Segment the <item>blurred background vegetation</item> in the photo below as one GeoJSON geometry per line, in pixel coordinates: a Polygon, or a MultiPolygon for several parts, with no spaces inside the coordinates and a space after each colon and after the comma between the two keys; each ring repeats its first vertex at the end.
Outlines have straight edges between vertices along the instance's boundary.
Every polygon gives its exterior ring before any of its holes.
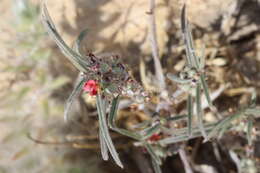
{"type": "MultiPolygon", "coordinates": [[[[0,173],[88,173],[127,172],[131,173],[140,172],[144,173],[139,164],[144,158],[139,155],[140,151],[129,146],[120,151],[126,169],[122,170],[111,163],[103,162],[98,148],[97,125],[95,114],[95,107],[91,98],[85,95],[74,106],[73,115],[74,121],[66,124],[63,120],[64,103],[73,87],[73,82],[77,75],[77,70],[65,59],[56,46],[50,39],[43,28],[40,19],[39,0],[2,0],[0,8],[1,13],[0,18],[0,92],[0,173]]],[[[246,103],[250,97],[250,92],[254,87],[259,94],[260,78],[260,34],[259,29],[260,21],[260,3],[256,0],[221,0],[217,1],[191,0],[187,2],[188,17],[194,29],[194,36],[197,47],[201,48],[204,42],[207,60],[208,80],[212,92],[224,87],[216,98],[215,103],[220,110],[226,110],[233,112],[246,103]]],[[[154,71],[149,44],[146,12],[149,6],[146,0],[130,0],[126,1],[110,0],[57,0],[46,2],[58,30],[70,46],[80,31],[86,28],[90,28],[90,33],[84,41],[84,50],[99,53],[117,53],[121,55],[124,61],[130,68],[132,73],[148,91],[154,92],[152,76],[154,71]]],[[[193,151],[189,154],[196,172],[238,172],[255,173],[259,172],[260,148],[260,138],[255,138],[253,149],[247,146],[245,134],[233,133],[223,137],[218,141],[203,143],[200,138],[188,142],[193,151]]],[[[184,50],[180,27],[180,11],[184,1],[178,0],[158,0],[156,12],[158,42],[162,64],[165,72],[178,72],[184,67],[184,50]]],[[[166,160],[162,172],[184,172],[179,156],[175,155],[166,160]]],[[[125,126],[140,119],[145,119],[143,113],[125,111],[123,118],[125,126]]],[[[169,82],[168,90],[175,90],[176,86],[169,82]]],[[[206,116],[207,121],[213,121],[212,116],[209,112],[206,116]]],[[[259,128],[259,119],[254,125],[259,128]]],[[[260,133],[256,127],[254,134],[260,133]]],[[[244,123],[240,122],[241,129],[244,123]]],[[[176,106],[176,110],[181,108],[176,106]]]]}

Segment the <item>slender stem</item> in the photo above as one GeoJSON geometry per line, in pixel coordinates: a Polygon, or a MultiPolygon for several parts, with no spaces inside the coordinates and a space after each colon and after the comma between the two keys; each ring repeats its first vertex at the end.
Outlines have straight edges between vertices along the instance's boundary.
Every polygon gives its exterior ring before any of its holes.
{"type": "Polygon", "coordinates": [[[247,126],[247,138],[249,146],[252,146],[252,136],[253,122],[253,118],[251,115],[248,119],[247,126]]]}
{"type": "Polygon", "coordinates": [[[188,111],[187,109],[188,113],[188,133],[190,137],[192,133],[192,125],[193,111],[193,99],[191,94],[189,94],[188,97],[187,103],[187,107],[188,111]]]}
{"type": "Polygon", "coordinates": [[[153,167],[155,173],[162,173],[160,166],[153,158],[151,158],[153,167]]]}
{"type": "Polygon", "coordinates": [[[188,158],[185,151],[183,146],[181,146],[178,151],[180,157],[183,163],[185,171],[185,173],[193,173],[193,171],[190,164],[188,160],[188,158]]]}

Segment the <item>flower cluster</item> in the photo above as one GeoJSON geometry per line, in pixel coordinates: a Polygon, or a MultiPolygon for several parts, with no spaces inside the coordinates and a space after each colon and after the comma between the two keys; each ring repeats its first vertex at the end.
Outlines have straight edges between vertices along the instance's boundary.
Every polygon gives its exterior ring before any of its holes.
{"type": "Polygon", "coordinates": [[[86,56],[91,60],[91,66],[88,71],[84,73],[87,79],[88,79],[85,84],[83,90],[87,92],[92,96],[95,96],[99,91],[103,93],[101,94],[107,97],[107,98],[116,96],[117,95],[122,95],[134,98],[136,100],[144,100],[147,96],[143,89],[138,82],[133,79],[129,74],[126,66],[121,63],[119,56],[115,55],[109,55],[101,57],[98,57],[92,53],[90,53],[86,56]]]}

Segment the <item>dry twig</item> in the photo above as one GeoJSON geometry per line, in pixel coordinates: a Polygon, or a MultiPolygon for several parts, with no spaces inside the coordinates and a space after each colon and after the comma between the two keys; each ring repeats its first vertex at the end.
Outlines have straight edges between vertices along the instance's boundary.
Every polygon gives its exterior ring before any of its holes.
{"type": "Polygon", "coordinates": [[[149,15],[150,35],[150,43],[152,51],[154,63],[156,76],[160,90],[166,89],[164,88],[166,87],[165,80],[165,76],[164,78],[162,67],[159,58],[159,51],[157,39],[156,30],[155,11],[154,13],[155,5],[155,0],[150,0],[150,7],[149,12],[146,13],[149,15]]]}

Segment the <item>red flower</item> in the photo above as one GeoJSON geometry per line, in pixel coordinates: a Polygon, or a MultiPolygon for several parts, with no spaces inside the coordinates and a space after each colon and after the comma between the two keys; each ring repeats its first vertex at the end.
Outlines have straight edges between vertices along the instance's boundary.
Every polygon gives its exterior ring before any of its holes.
{"type": "Polygon", "coordinates": [[[160,134],[154,134],[148,139],[151,141],[157,141],[161,139],[161,138],[160,134]]]}
{"type": "Polygon", "coordinates": [[[96,81],[94,80],[88,80],[84,85],[83,90],[87,92],[92,96],[93,96],[97,95],[98,89],[98,85],[96,81]]]}

